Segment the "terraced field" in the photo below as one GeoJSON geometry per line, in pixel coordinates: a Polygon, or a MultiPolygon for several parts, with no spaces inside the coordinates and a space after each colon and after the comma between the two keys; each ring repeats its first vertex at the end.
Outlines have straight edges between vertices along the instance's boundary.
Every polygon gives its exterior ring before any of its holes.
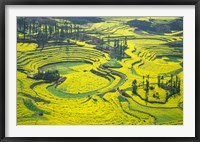
{"type": "MultiPolygon", "coordinates": [[[[30,39],[35,37],[27,34],[26,37],[30,36],[29,39],[18,40],[17,47],[17,124],[20,125],[183,125],[183,55],[182,48],[179,44],[183,39],[181,34],[181,30],[168,33],[159,34],[139,29],[136,27],[132,27],[125,23],[131,20],[152,20],[148,17],[101,17],[102,21],[80,25],[78,23],[73,31],[78,31],[77,25],[84,29],[83,33],[87,39],[81,38],[81,34],[76,37],[78,33],[62,37],[63,42],[58,43],[56,39],[51,35],[52,40],[47,41],[42,48],[38,40],[32,43],[30,39]],[[51,81],[37,76],[52,74],[50,73],[57,70],[56,74],[59,74],[59,79],[51,81]],[[118,59],[116,44],[116,40],[127,46],[118,59]],[[103,43],[99,42],[101,38],[103,43]],[[133,89],[136,85],[136,90],[133,89]]],[[[163,23],[163,17],[154,17],[154,23],[163,23]]],[[[66,25],[66,20],[55,19],[59,25],[66,25]]],[[[165,21],[171,22],[178,17],[166,17],[165,21]]],[[[61,27],[60,34],[64,30],[61,27]]],[[[58,38],[56,32],[54,37],[58,38]]],[[[19,33],[20,37],[24,36],[19,33]]],[[[50,25],[47,26],[50,30],[50,25]]]]}

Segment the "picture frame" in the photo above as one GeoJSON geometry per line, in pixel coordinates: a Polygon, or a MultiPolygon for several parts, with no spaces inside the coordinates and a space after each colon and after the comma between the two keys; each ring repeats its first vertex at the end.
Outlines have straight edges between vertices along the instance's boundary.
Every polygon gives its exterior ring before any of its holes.
{"type": "Polygon", "coordinates": [[[181,141],[190,142],[194,142],[192,141],[198,142],[200,141],[199,137],[200,135],[199,128],[200,122],[199,124],[200,114],[200,106],[199,87],[198,89],[199,81],[199,65],[198,65],[200,58],[199,59],[200,35],[200,0],[123,0],[125,1],[97,0],[94,1],[90,0],[60,0],[56,1],[52,0],[1,0],[1,7],[0,5],[1,10],[0,23],[1,26],[0,31],[0,44],[2,48],[0,48],[1,66],[0,74],[1,82],[0,88],[1,92],[0,99],[0,140],[3,142],[19,142],[23,141],[32,142],[36,141],[39,142],[45,142],[49,141],[53,142],[66,141],[72,142],[87,141],[100,141],[105,142],[118,141],[122,141],[126,142],[131,141],[136,142],[149,141],[170,141],[183,142],[181,141]],[[7,137],[5,130],[6,130],[5,125],[7,123],[5,117],[6,109],[5,104],[6,106],[6,89],[8,89],[5,82],[8,83],[5,77],[8,73],[5,67],[6,65],[6,46],[5,42],[6,38],[5,34],[5,29],[7,25],[5,25],[6,7],[6,6],[10,5],[24,5],[25,8],[28,5],[41,5],[39,6],[46,5],[149,5],[147,6],[156,5],[176,5],[174,6],[183,5],[191,5],[195,6],[195,26],[195,42],[195,98],[195,120],[190,120],[195,122],[195,137],[137,137],[92,137],[94,136],[88,137],[7,137]]]}

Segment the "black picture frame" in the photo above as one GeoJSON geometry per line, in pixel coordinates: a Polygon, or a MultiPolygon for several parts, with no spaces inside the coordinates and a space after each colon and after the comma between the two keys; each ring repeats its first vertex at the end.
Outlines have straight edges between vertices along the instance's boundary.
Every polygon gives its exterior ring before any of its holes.
{"type": "Polygon", "coordinates": [[[200,62],[199,54],[200,42],[200,0],[122,0],[124,1],[118,0],[113,1],[111,0],[55,0],[1,0],[0,3],[1,12],[0,21],[0,46],[1,44],[0,53],[0,60],[1,58],[0,67],[1,67],[0,74],[0,79],[1,83],[0,88],[1,92],[0,99],[0,140],[3,142],[36,142],[34,141],[41,142],[52,142],[67,141],[71,142],[88,141],[98,141],[109,142],[114,141],[127,142],[131,141],[136,142],[148,141],[151,142],[156,141],[160,141],[187,142],[200,142],[199,136],[200,138],[199,130],[200,112],[200,99],[199,94],[200,92],[198,87],[199,83],[199,67],[198,63],[200,62]],[[50,137],[5,137],[5,121],[6,123],[5,116],[5,87],[6,89],[5,82],[5,74],[6,76],[5,67],[5,60],[6,62],[5,53],[5,13],[6,5],[195,5],[195,69],[195,98],[195,137],[137,137],[105,137],[107,138],[99,137],[89,137],[85,138],[79,137],[50,137]]]}

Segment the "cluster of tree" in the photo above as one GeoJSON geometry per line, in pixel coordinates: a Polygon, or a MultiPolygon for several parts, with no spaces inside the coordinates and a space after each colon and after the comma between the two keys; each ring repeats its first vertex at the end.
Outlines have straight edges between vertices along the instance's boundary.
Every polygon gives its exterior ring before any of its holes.
{"type": "Polygon", "coordinates": [[[105,21],[101,18],[97,17],[64,17],[66,18],[61,18],[67,20],[68,20],[75,24],[81,24],[79,25],[90,23],[96,23],[103,22],[105,21]]]}
{"type": "Polygon", "coordinates": [[[163,23],[155,22],[155,20],[150,18],[149,21],[137,20],[132,20],[127,22],[128,25],[132,27],[137,27],[138,29],[150,32],[152,32],[160,34],[164,33],[168,33],[172,31],[178,31],[183,30],[183,19],[182,17],[168,22],[168,21],[165,20],[163,23]]]}
{"type": "Polygon", "coordinates": [[[102,50],[103,46],[104,42],[105,43],[103,38],[99,38],[94,36],[90,36],[90,38],[91,42],[89,43],[96,45],[97,48],[102,50]]]}
{"type": "Polygon", "coordinates": [[[180,41],[174,41],[166,43],[164,44],[167,45],[170,47],[183,47],[183,40],[178,40],[180,41]]]}
{"type": "MultiPolygon", "coordinates": [[[[149,90],[153,90],[155,88],[152,86],[150,86],[149,75],[145,76],[147,77],[143,76],[143,79],[142,86],[146,93],[146,100],[148,100],[148,96],[147,95],[149,91],[149,90]]],[[[134,94],[138,94],[137,91],[137,90],[139,86],[138,84],[137,86],[137,80],[135,80],[137,79],[133,80],[132,85],[132,91],[134,94]]]]}
{"type": "Polygon", "coordinates": [[[178,30],[182,31],[183,29],[183,17],[181,17],[173,21],[169,24],[171,30],[180,31],[178,30]]]}
{"type": "Polygon", "coordinates": [[[34,78],[37,79],[41,79],[49,82],[58,81],[60,79],[60,75],[58,70],[49,71],[49,70],[45,72],[45,71],[38,70],[38,73],[34,75],[34,78]]]}
{"type": "Polygon", "coordinates": [[[101,38],[93,38],[92,41],[93,44],[96,44],[96,48],[102,51],[104,50],[104,45],[105,43],[103,38],[99,39],[101,38]]]}
{"type": "Polygon", "coordinates": [[[120,59],[124,57],[125,57],[125,52],[124,52],[128,47],[127,41],[127,37],[126,37],[123,39],[114,39],[114,43],[113,47],[109,44],[111,43],[110,36],[108,36],[107,39],[107,41],[104,40],[104,38],[92,37],[91,43],[89,44],[95,44],[97,49],[101,50],[102,51],[108,52],[108,53],[112,52],[111,54],[111,58],[115,58],[120,59]]]}
{"type": "MultiPolygon", "coordinates": [[[[171,76],[170,80],[166,80],[165,81],[164,76],[160,76],[156,77],[158,78],[158,84],[157,82],[158,87],[162,87],[161,88],[166,90],[166,102],[167,100],[170,96],[171,96],[180,92],[180,82],[181,82],[177,75],[175,76],[171,75],[171,76]]],[[[143,76],[143,80],[142,85],[137,85],[137,79],[133,80],[132,85],[132,91],[134,94],[138,94],[137,91],[137,90],[139,86],[143,86],[144,89],[146,93],[146,101],[148,101],[148,95],[150,90],[154,90],[154,88],[150,83],[149,79],[149,75],[145,76],[147,77],[143,76]]],[[[153,95],[154,98],[159,99],[160,99],[158,91],[157,93],[156,91],[153,95]]]]}
{"type": "Polygon", "coordinates": [[[137,82],[136,78],[134,81],[133,79],[132,86],[132,92],[135,94],[137,94],[137,88],[138,90],[137,82]]]}
{"type": "Polygon", "coordinates": [[[143,76],[143,83],[144,89],[146,92],[146,93],[150,92],[148,91],[153,89],[150,85],[149,79],[149,75],[147,75],[146,78],[146,85],[145,82],[145,76],[143,76]]]}
{"type": "MultiPolygon", "coordinates": [[[[79,39],[79,37],[81,29],[79,25],[75,24],[69,22],[59,23],[54,20],[53,19],[40,17],[41,18],[35,17],[18,17],[17,22],[17,28],[18,36],[18,40],[23,40],[28,39],[28,41],[33,40],[38,43],[39,47],[42,47],[43,49],[44,45],[49,41],[47,40],[54,40],[57,42],[61,42],[66,38],[79,39]],[[19,33],[23,34],[23,38],[21,39],[20,39],[19,34],[19,33]]],[[[70,42],[69,39],[68,42],[70,42]]]]}
{"type": "Polygon", "coordinates": [[[142,30],[151,30],[152,29],[151,26],[152,25],[151,22],[147,21],[137,20],[130,20],[132,21],[128,21],[127,24],[132,27],[136,27],[142,30]]]}
{"type": "MultiPolygon", "coordinates": [[[[135,80],[137,79],[133,80],[132,85],[132,91],[134,94],[138,94],[137,91],[138,87],[142,86],[145,91],[145,95],[146,95],[145,101],[149,102],[147,101],[149,101],[148,98],[149,92],[150,90],[154,90],[154,88],[155,87],[151,86],[149,79],[149,75],[145,76],[147,77],[143,76],[143,78],[142,85],[137,85],[137,80],[135,80]]],[[[155,92],[152,94],[154,98],[159,99],[160,99],[159,94],[158,92],[155,92]]]]}
{"type": "MultiPolygon", "coordinates": [[[[125,52],[124,52],[128,47],[127,41],[127,37],[125,37],[125,38],[121,40],[122,39],[115,39],[114,42],[114,50],[115,56],[119,59],[123,58],[125,56],[125,52]]],[[[110,40],[107,41],[110,42],[110,40]]]]}
{"type": "MultiPolygon", "coordinates": [[[[44,18],[40,17],[42,18],[32,17],[18,17],[17,20],[17,32],[23,34],[23,39],[35,37],[33,35],[37,34],[39,31],[40,30],[41,32],[43,28],[43,32],[47,32],[47,24],[50,25],[54,25],[55,23],[55,21],[47,18],[44,18]]],[[[20,38],[19,36],[18,38],[20,38]]]]}
{"type": "Polygon", "coordinates": [[[164,81],[164,76],[158,76],[158,86],[166,90],[169,90],[170,94],[167,95],[172,95],[180,92],[180,82],[181,82],[177,75],[174,77],[172,74],[170,80],[164,81]]]}

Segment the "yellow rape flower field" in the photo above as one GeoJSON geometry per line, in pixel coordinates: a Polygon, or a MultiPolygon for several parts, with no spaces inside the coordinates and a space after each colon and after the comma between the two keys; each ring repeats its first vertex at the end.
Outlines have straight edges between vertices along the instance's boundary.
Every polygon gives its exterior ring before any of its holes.
{"type": "Polygon", "coordinates": [[[17,28],[18,33],[16,46],[17,52],[17,125],[183,125],[183,95],[183,40],[182,17],[80,17],[76,18],[72,17],[59,18],[47,17],[43,18],[39,17],[18,17],[17,28]]]}
{"type": "Polygon", "coordinates": [[[70,93],[76,94],[81,93],[83,93],[96,90],[105,86],[109,83],[109,81],[101,77],[99,77],[89,72],[76,72],[78,73],[73,73],[67,76],[67,80],[58,87],[58,89],[61,89],[62,91],[66,91],[70,93]]]}

